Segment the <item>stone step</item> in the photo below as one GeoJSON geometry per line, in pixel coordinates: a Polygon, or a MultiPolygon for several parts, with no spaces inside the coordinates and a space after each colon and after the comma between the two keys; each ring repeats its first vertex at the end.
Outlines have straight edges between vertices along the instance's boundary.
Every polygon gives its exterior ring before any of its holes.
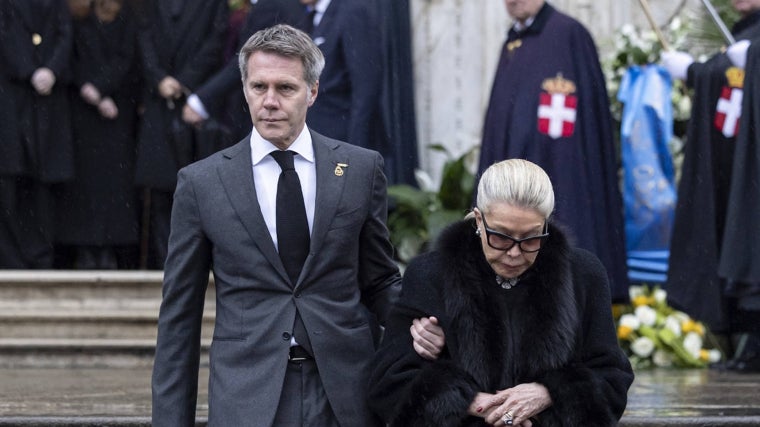
{"type": "MultiPolygon", "coordinates": [[[[0,367],[54,368],[59,367],[119,367],[150,366],[154,354],[163,275],[162,271],[17,271],[0,271],[0,367]]],[[[205,358],[213,331],[215,312],[213,281],[209,281],[202,332],[202,347],[205,358]]]]}
{"type": "MultiPolygon", "coordinates": [[[[11,309],[57,308],[64,309],[157,309],[161,301],[161,287],[164,274],[160,271],[36,271],[7,270],[0,272],[0,311],[11,309]]],[[[210,281],[207,297],[207,305],[214,300],[213,280],[210,281]]]]}
{"type": "MultiPolygon", "coordinates": [[[[13,309],[0,311],[0,338],[23,338],[27,337],[46,338],[98,338],[102,339],[131,338],[137,339],[142,338],[155,340],[157,330],[158,308],[151,310],[130,310],[126,309],[108,310],[66,310],[59,308],[52,310],[37,309],[13,309]]],[[[204,315],[203,331],[210,337],[215,318],[213,309],[207,309],[204,315]]]]}
{"type": "MultiPolygon", "coordinates": [[[[0,368],[87,368],[110,367],[116,368],[151,367],[155,350],[155,339],[139,339],[127,338],[123,339],[103,338],[0,338],[0,368]]],[[[208,352],[211,342],[211,338],[201,338],[202,363],[207,364],[208,352]]]]}

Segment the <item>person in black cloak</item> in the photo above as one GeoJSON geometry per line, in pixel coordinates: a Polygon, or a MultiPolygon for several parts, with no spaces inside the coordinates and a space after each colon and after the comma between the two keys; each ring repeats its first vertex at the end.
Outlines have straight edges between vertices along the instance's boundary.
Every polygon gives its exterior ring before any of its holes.
{"type": "Polygon", "coordinates": [[[149,229],[151,256],[150,268],[162,269],[167,252],[172,195],[176,185],[176,174],[179,168],[186,165],[197,154],[192,151],[195,137],[193,128],[186,126],[181,117],[182,107],[187,96],[209,78],[222,64],[222,57],[229,12],[226,0],[164,0],[140,2],[138,44],[146,91],[143,97],[144,112],[140,120],[136,166],[136,185],[150,190],[143,195],[149,199],[144,204],[150,212],[149,224],[141,224],[149,229]]]}
{"type": "Polygon", "coordinates": [[[79,18],[72,7],[74,19],[73,79],[72,92],[72,123],[74,135],[75,180],[63,185],[58,197],[59,208],[57,242],[74,248],[75,256],[71,267],[83,269],[108,269],[136,267],[135,255],[139,234],[137,199],[133,182],[137,115],[137,104],[140,85],[136,52],[136,22],[133,14],[125,0],[70,0],[70,4],[79,3],[86,7],[79,18]]]}
{"type": "Polygon", "coordinates": [[[619,187],[617,152],[612,130],[612,122],[605,82],[593,38],[580,23],[557,10],[543,0],[505,0],[507,11],[515,21],[504,44],[494,81],[483,129],[479,173],[496,161],[512,158],[526,159],[538,164],[549,174],[557,193],[556,221],[565,225],[577,245],[592,252],[600,258],[610,277],[613,302],[628,301],[628,287],[622,202],[619,187]]]}
{"type": "Polygon", "coordinates": [[[320,77],[320,95],[309,110],[306,120],[309,127],[326,136],[382,152],[378,135],[382,130],[382,124],[379,101],[382,89],[384,72],[383,63],[384,59],[383,36],[378,7],[375,0],[300,0],[306,7],[298,27],[311,36],[325,56],[325,67],[320,77]]]}
{"type": "MultiPolygon", "coordinates": [[[[733,66],[731,59],[733,46],[726,52],[717,53],[704,63],[695,63],[689,54],[682,52],[663,52],[661,61],[673,78],[682,79],[693,89],[693,108],[688,127],[671,244],[667,283],[668,299],[671,304],[707,324],[713,332],[725,337],[726,352],[734,358],[716,367],[736,370],[760,370],[760,305],[745,298],[760,291],[760,272],[757,268],[758,249],[754,238],[748,238],[748,230],[758,230],[757,213],[759,208],[756,185],[758,166],[753,151],[757,145],[754,127],[757,104],[760,100],[760,89],[743,67],[733,66]],[[737,344],[733,347],[732,336],[737,344]]],[[[742,17],[731,29],[736,40],[758,40],[760,36],[760,0],[734,0],[733,4],[742,17]]],[[[758,53],[746,56],[751,61],[760,60],[758,53]]]]}
{"type": "Polygon", "coordinates": [[[54,185],[71,179],[73,175],[72,143],[68,95],[69,63],[72,42],[71,19],[66,0],[34,0],[26,1],[0,0],[0,99],[0,113],[3,118],[0,122],[0,178],[0,268],[41,269],[52,268],[54,264],[54,185]]]}
{"type": "Polygon", "coordinates": [[[383,120],[382,135],[377,136],[382,142],[378,144],[385,160],[385,173],[390,184],[403,184],[416,185],[414,171],[419,165],[414,100],[414,77],[412,59],[410,13],[409,0],[378,0],[383,31],[385,52],[384,75],[381,97],[381,113],[383,120]]]}
{"type": "MultiPolygon", "coordinates": [[[[229,137],[222,145],[229,145],[242,139],[251,132],[250,114],[247,109],[246,103],[241,90],[240,73],[237,55],[233,55],[222,68],[205,81],[189,96],[182,113],[183,118],[188,124],[198,125],[210,119],[219,121],[229,128],[229,137]]],[[[302,19],[303,8],[299,0],[251,0],[252,5],[247,13],[246,19],[239,33],[236,53],[241,48],[251,35],[260,30],[281,23],[294,25],[302,19]]]]}

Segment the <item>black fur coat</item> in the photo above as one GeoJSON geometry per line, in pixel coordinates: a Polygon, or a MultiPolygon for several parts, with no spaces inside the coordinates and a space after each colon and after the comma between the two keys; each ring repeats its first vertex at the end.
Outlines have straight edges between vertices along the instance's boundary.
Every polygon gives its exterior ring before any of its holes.
{"type": "Polygon", "coordinates": [[[370,407],[392,426],[481,426],[482,419],[468,416],[467,408],[478,391],[493,393],[522,383],[535,382],[543,384],[549,391],[553,404],[538,416],[534,426],[616,426],[626,406],[628,389],[633,381],[631,366],[618,345],[611,310],[610,292],[606,273],[599,260],[587,251],[571,248],[561,230],[550,225],[550,236],[533,265],[513,289],[503,289],[496,283],[495,274],[486,260],[473,221],[462,221],[451,226],[442,234],[435,250],[418,256],[405,271],[402,294],[387,325],[386,335],[376,358],[370,384],[370,407]],[[446,348],[437,361],[424,361],[413,349],[409,327],[415,317],[437,316],[446,336],[446,348]]]}

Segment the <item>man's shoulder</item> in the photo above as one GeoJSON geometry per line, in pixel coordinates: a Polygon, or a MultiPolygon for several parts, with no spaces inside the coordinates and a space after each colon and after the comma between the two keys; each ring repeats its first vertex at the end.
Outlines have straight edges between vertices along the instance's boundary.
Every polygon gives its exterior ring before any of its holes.
{"type": "Polygon", "coordinates": [[[588,34],[590,38],[590,33],[585,25],[575,18],[566,13],[553,7],[547,19],[550,26],[569,32],[579,32],[588,34]]]}
{"type": "Polygon", "coordinates": [[[310,129],[312,140],[314,144],[322,144],[330,150],[338,153],[342,153],[353,157],[357,156],[361,157],[372,158],[380,156],[379,152],[366,148],[351,144],[347,142],[328,137],[310,129]]]}

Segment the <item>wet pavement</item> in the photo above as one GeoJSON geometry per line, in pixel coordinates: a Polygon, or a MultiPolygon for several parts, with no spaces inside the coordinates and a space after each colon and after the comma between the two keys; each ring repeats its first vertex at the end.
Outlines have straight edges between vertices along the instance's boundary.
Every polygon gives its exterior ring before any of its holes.
{"type": "Polygon", "coordinates": [[[637,372],[635,381],[629,392],[629,402],[620,426],[628,427],[651,426],[760,426],[760,373],[739,373],[706,369],[694,370],[657,369],[637,372]]]}
{"type": "MultiPolygon", "coordinates": [[[[89,426],[150,427],[150,368],[55,369],[19,369],[0,369],[0,426],[19,426],[30,427],[53,426],[60,427],[89,426]]],[[[760,374],[743,374],[705,370],[648,370],[637,372],[635,381],[629,394],[629,404],[621,423],[621,427],[680,426],[760,426],[760,374]]],[[[206,384],[209,370],[202,368],[199,383],[198,427],[205,425],[207,410],[206,384]]]]}

